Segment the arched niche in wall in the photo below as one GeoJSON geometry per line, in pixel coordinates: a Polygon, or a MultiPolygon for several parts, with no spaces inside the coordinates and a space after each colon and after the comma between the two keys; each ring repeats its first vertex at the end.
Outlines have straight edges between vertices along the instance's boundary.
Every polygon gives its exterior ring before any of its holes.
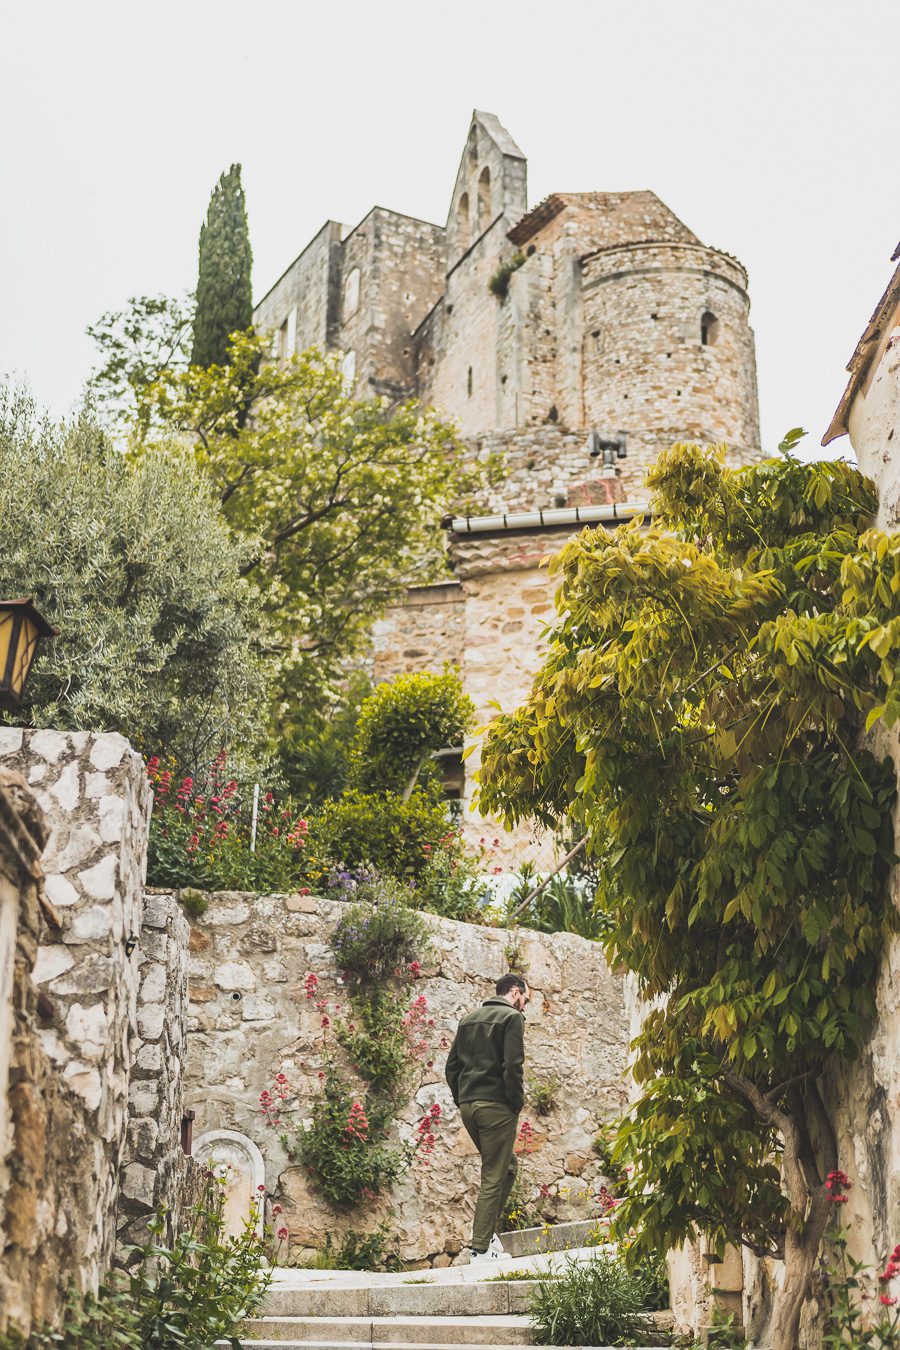
{"type": "Polygon", "coordinates": [[[193,1156],[201,1167],[208,1167],[224,1181],[224,1197],[223,1214],[226,1235],[240,1236],[253,1211],[253,1201],[257,1204],[256,1230],[261,1236],[264,1223],[264,1194],[259,1188],[265,1186],[265,1165],[262,1153],[254,1141],[239,1132],[227,1130],[214,1130],[203,1134],[193,1146],[193,1156]]]}
{"type": "Polygon", "coordinates": [[[360,269],[356,267],[350,271],[345,282],[343,306],[343,321],[347,320],[355,313],[359,306],[360,296],[360,269]]]}
{"type": "Polygon", "coordinates": [[[477,214],[477,227],[479,235],[486,230],[492,219],[491,190],[491,178],[489,166],[485,166],[480,175],[478,181],[477,214]]]}
{"type": "Polygon", "coordinates": [[[719,322],[715,315],[712,311],[707,310],[703,314],[701,320],[701,344],[705,346],[710,346],[715,345],[718,339],[719,322]]]}
{"type": "Polygon", "coordinates": [[[457,239],[460,250],[464,252],[469,247],[470,239],[470,210],[468,193],[464,192],[460,197],[457,208],[457,239]]]}

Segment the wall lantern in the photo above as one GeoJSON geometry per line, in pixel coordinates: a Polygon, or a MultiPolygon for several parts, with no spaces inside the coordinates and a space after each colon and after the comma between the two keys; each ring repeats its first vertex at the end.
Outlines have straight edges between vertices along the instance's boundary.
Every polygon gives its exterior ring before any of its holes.
{"type": "Polygon", "coordinates": [[[23,688],[31,667],[39,641],[44,638],[57,635],[58,630],[48,623],[36,610],[30,598],[0,601],[0,707],[16,707],[21,701],[23,688]]]}

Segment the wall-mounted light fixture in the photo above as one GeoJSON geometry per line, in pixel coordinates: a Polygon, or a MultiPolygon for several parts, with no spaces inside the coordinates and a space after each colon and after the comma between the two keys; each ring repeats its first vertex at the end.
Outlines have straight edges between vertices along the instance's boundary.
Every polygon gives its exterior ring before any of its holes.
{"type": "Polygon", "coordinates": [[[41,616],[29,598],[0,601],[0,706],[14,707],[20,704],[25,683],[32,665],[40,639],[57,635],[58,631],[41,616]]]}

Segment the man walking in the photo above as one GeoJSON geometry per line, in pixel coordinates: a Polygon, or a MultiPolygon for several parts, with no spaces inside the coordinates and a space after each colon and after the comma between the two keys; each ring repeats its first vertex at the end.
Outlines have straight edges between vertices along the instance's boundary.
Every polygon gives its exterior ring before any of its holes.
{"type": "Polygon", "coordinates": [[[509,973],[497,980],[495,996],[487,999],[480,1008],[462,1018],[447,1060],[446,1078],[465,1127],[482,1158],[481,1182],[474,1215],[470,1262],[475,1263],[497,1260],[504,1250],[496,1231],[517,1174],[517,1163],[514,1151],[519,1114],[524,1104],[524,1009],[531,997],[525,979],[509,973]]]}

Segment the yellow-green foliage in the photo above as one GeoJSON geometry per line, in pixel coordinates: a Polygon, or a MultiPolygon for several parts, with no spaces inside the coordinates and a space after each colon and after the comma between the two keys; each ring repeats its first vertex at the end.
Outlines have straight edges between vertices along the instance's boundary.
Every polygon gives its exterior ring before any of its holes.
{"type": "MultiPolygon", "coordinates": [[[[821,1184],[838,1157],[816,1082],[831,1058],[856,1056],[871,1024],[877,971],[893,912],[885,897],[885,880],[893,855],[894,770],[859,742],[867,727],[900,716],[895,674],[900,643],[900,539],[873,531],[874,486],[847,463],[802,464],[791,452],[800,433],[789,434],[778,458],[740,471],[725,468],[720,449],[676,444],[651,471],[653,526],[581,532],[550,564],[560,583],[555,637],[526,704],[493,723],[483,749],[480,806],[515,821],[529,815],[588,836],[590,852],[607,855],[598,900],[613,924],[606,943],[611,959],[635,971],[643,995],[657,1001],[639,1040],[636,1072],[644,1093],[619,1132],[616,1159],[634,1164],[630,1194],[620,1209],[620,1225],[638,1227],[637,1251],[665,1248],[702,1229],[716,1247],[733,1240],[781,1256],[789,1228],[802,1289],[828,1215],[821,1184]]],[[[792,1304],[778,1334],[787,1345],[798,1308],[792,1304]]]]}

